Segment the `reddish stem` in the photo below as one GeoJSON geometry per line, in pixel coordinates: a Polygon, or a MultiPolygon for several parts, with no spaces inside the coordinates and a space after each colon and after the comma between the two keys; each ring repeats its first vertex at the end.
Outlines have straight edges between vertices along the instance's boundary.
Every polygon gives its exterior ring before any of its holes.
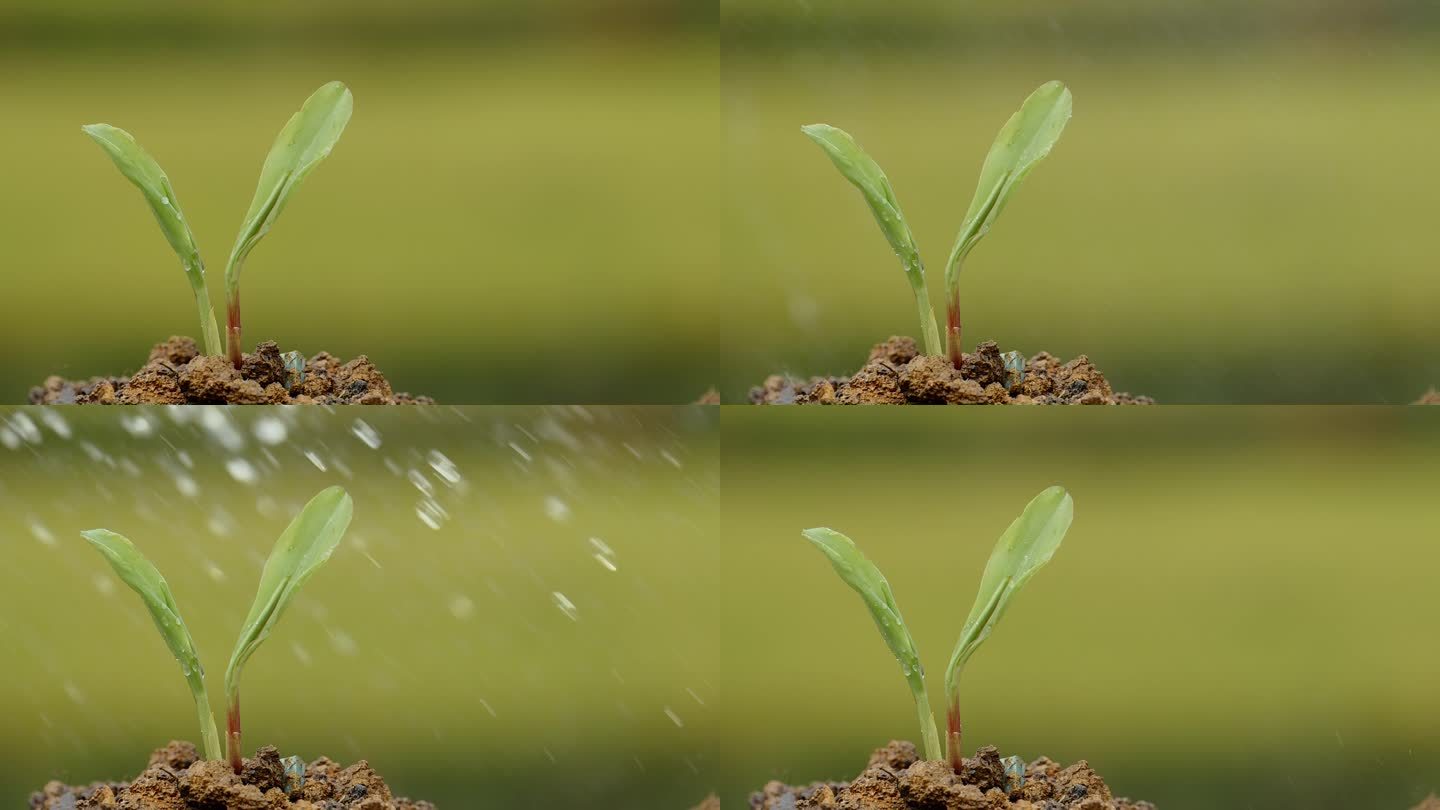
{"type": "Polygon", "coordinates": [[[227,716],[227,751],[230,765],[237,775],[243,771],[243,759],[241,751],[241,727],[239,698],[237,693],[230,705],[227,716]]]}
{"type": "Polygon", "coordinates": [[[952,300],[947,311],[947,344],[949,357],[955,369],[959,370],[963,363],[963,352],[961,342],[961,320],[959,304],[958,300],[952,300]]]}
{"type": "Polygon", "coordinates": [[[238,290],[230,298],[227,310],[227,342],[228,356],[235,369],[240,370],[243,364],[243,353],[241,347],[241,325],[240,302],[238,290]]]}
{"type": "Polygon", "coordinates": [[[961,746],[961,719],[959,706],[957,701],[949,707],[947,714],[947,751],[950,765],[957,774],[961,772],[963,765],[963,752],[961,746]]]}

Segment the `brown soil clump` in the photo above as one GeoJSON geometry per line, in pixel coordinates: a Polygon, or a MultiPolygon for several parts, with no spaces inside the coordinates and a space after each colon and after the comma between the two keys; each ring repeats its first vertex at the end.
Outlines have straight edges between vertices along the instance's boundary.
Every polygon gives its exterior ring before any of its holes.
{"type": "Polygon", "coordinates": [[[708,796],[698,805],[690,810],[721,810],[721,804],[718,796],[712,793],[708,796]]]}
{"type": "Polygon", "coordinates": [[[813,377],[805,381],[774,374],[749,392],[750,404],[1154,404],[1149,397],[1114,392],[1104,376],[1084,354],[1066,363],[1043,351],[1026,360],[1019,358],[1007,368],[1006,359],[993,341],[980,344],[973,353],[965,353],[961,368],[957,370],[948,359],[921,355],[912,337],[893,337],[873,347],[863,367],[850,377],[813,377]]]}
{"type": "Polygon", "coordinates": [[[1440,390],[1432,388],[1418,400],[1413,404],[1426,405],[1440,405],[1440,390]]]}
{"type": "Polygon", "coordinates": [[[1415,806],[1412,810],[1440,810],[1440,797],[1433,793],[1425,799],[1419,804],[1415,806]]]}
{"type": "Polygon", "coordinates": [[[345,768],[323,756],[305,767],[303,779],[287,779],[283,762],[274,747],[262,747],[253,758],[245,759],[242,774],[237,776],[226,762],[200,760],[193,744],[176,741],[153,753],[145,770],[130,783],[99,782],[84,786],[68,786],[54,780],[30,797],[29,810],[273,810],[436,810],[431,803],[393,797],[386,783],[363,760],[345,768]]]}
{"type": "Polygon", "coordinates": [[[973,758],[965,758],[961,773],[956,774],[946,762],[921,760],[913,743],[894,741],[874,752],[862,773],[850,782],[819,782],[804,786],[790,786],[774,780],[749,798],[750,810],[1155,810],[1152,804],[1114,797],[1105,782],[1083,760],[1064,768],[1044,756],[1026,765],[1024,779],[1007,782],[1003,762],[993,745],[980,749],[973,758]]]}
{"type": "Polygon", "coordinates": [[[364,354],[346,363],[323,351],[303,363],[304,367],[287,368],[285,359],[274,342],[261,343],[252,354],[245,354],[239,371],[224,357],[201,355],[193,338],[173,337],[153,348],[145,365],[131,377],[98,377],[75,382],[54,375],[30,391],[29,404],[434,404],[430,398],[395,393],[386,379],[364,354]]]}

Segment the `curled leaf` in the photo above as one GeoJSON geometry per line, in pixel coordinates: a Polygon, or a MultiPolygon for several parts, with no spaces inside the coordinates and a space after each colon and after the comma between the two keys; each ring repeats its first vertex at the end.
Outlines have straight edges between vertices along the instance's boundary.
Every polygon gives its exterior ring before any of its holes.
{"type": "Polygon", "coordinates": [[[289,120],[277,137],[263,165],[257,188],[228,261],[225,273],[227,292],[234,300],[242,266],[250,251],[269,230],[294,192],[313,169],[328,156],[347,125],[353,109],[353,98],[348,88],[339,81],[328,83],[313,93],[289,120]]]}
{"type": "Polygon", "coordinates": [[[180,260],[199,308],[203,340],[207,354],[218,354],[220,350],[218,327],[209,300],[204,267],[196,242],[181,208],[177,195],[166,174],[157,163],[128,132],[108,124],[99,123],[83,126],[82,130],[101,147],[124,176],[139,189],[168,242],[180,260]]]}
{"type": "Polygon", "coordinates": [[[203,681],[204,674],[193,639],[181,617],[168,583],[151,562],[125,536],[103,529],[83,531],[82,536],[103,555],[118,577],[140,597],[170,651],[178,662],[195,701],[201,726],[205,756],[212,760],[221,758],[219,739],[203,681]]]}
{"type": "Polygon", "coordinates": [[[862,554],[851,538],[828,528],[814,528],[803,531],[803,536],[824,553],[841,579],[860,596],[886,643],[898,661],[916,702],[920,717],[927,756],[932,759],[939,757],[939,740],[925,689],[924,672],[914,643],[901,615],[888,582],[876,566],[862,554]]]}
{"type": "Polygon", "coordinates": [[[802,132],[823,149],[840,173],[859,190],[895,254],[899,258],[915,296],[920,314],[923,337],[927,354],[937,355],[941,352],[938,328],[929,300],[923,264],[916,243],[887,176],[879,166],[847,132],[826,124],[814,124],[802,127],[802,132]]]}
{"type": "Polygon", "coordinates": [[[946,267],[946,285],[951,302],[956,301],[959,270],[969,252],[987,233],[1022,181],[1040,160],[1047,156],[1059,138],[1072,114],[1072,94],[1062,82],[1050,81],[1034,91],[1001,129],[984,162],[976,190],[946,267]]]}

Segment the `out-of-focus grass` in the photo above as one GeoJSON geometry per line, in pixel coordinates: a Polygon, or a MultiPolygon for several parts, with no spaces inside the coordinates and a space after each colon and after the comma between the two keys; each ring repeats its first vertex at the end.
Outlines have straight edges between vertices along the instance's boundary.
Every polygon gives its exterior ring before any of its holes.
{"type": "Polygon", "coordinates": [[[454,807],[631,807],[669,810],[697,800],[717,781],[712,718],[719,686],[709,591],[685,574],[714,567],[719,453],[712,409],[466,409],[421,419],[415,411],[365,415],[383,443],[372,450],[350,433],[354,417],[292,410],[286,442],[271,447],[256,439],[258,412],[234,416],[244,448],[227,451],[194,419],[179,423],[150,408],[151,436],[119,430],[120,412],[65,413],[73,437],[63,440],[28,410],[44,441],[0,451],[0,646],[6,653],[5,677],[0,679],[0,806],[17,807],[50,777],[83,782],[135,773],[152,747],[198,733],[183,681],[138,600],[119,584],[77,531],[102,526],[128,534],[166,575],[210,672],[212,696],[271,544],[302,501],[327,484],[343,483],[355,499],[355,521],[333,560],[316,575],[246,671],[246,744],[350,761],[367,757],[400,793],[454,807]],[[449,519],[436,531],[421,524],[416,478],[429,487],[449,519]],[[454,489],[427,464],[433,449],[449,457],[464,480],[454,489]],[[254,484],[237,483],[226,471],[231,459],[245,459],[258,473],[254,484]],[[575,605],[574,621],[561,610],[555,591],[575,605]],[[603,565],[593,536],[612,551],[603,565]]]}
{"type": "Polygon", "coordinates": [[[1174,48],[1116,49],[1063,36],[999,49],[870,49],[860,27],[850,37],[776,50],[726,43],[724,95],[728,165],[725,225],[722,391],[732,400],[774,370],[803,374],[853,372],[873,342],[917,330],[902,273],[863,206],[798,129],[819,120],[848,129],[887,170],[927,258],[935,290],[989,140],[1025,94],[1045,79],[1063,78],[1075,93],[1075,117],[1053,155],[1028,181],[986,242],[969,258],[962,281],[967,346],[993,337],[1005,348],[1090,355],[1118,387],[1174,402],[1408,402],[1440,380],[1439,325],[1440,280],[1427,234],[1440,156],[1415,144],[1415,135],[1440,119],[1434,40],[1386,38],[1186,47],[1188,28],[1173,29],[1174,48]]]}
{"type": "Polygon", "coordinates": [[[727,709],[721,734],[731,741],[727,804],[772,778],[800,781],[854,776],[871,749],[892,738],[915,739],[913,711],[898,668],[855,600],[798,532],[822,524],[849,534],[885,572],[931,672],[931,692],[939,699],[939,670],[954,643],[992,544],[1029,498],[1048,484],[1063,484],[1075,495],[1075,523],[1053,562],[1033,580],[964,675],[966,748],[995,743],[1007,753],[1089,760],[1119,793],[1150,799],[1162,807],[1408,807],[1440,783],[1433,719],[1439,711],[1440,648],[1428,643],[1440,618],[1430,583],[1440,558],[1431,508],[1440,424],[1415,411],[1167,408],[1128,413],[1047,414],[990,412],[959,420],[935,410],[823,412],[824,419],[788,410],[728,408],[723,415],[723,577],[744,582],[744,596],[731,602],[722,631],[727,709]]]}
{"type": "Polygon", "coordinates": [[[48,373],[81,376],[134,370],[156,340],[197,331],[182,273],[138,196],[78,131],[85,122],[106,121],[131,131],[167,170],[185,206],[216,283],[272,137],[306,94],[328,79],[343,79],[355,91],[355,117],[332,157],[309,181],[246,267],[244,291],[247,340],[276,339],[284,348],[370,356],[398,388],[452,402],[690,402],[713,381],[718,166],[694,156],[718,149],[714,41],[681,35],[576,37],[383,49],[269,47],[261,37],[204,48],[16,50],[0,60],[6,78],[0,147],[10,158],[0,216],[5,276],[0,302],[0,401],[17,402],[48,373]]]}

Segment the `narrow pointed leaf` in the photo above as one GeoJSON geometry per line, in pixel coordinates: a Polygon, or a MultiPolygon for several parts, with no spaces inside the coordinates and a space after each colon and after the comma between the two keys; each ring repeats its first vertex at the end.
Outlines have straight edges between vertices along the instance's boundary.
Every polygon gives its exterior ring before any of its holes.
{"type": "Polygon", "coordinates": [[[194,236],[182,211],[177,195],[167,176],[158,164],[127,131],[101,123],[84,126],[82,130],[101,147],[124,176],[139,189],[168,242],[180,260],[200,310],[202,334],[207,353],[219,354],[219,334],[205,284],[205,271],[194,236]]]}
{"type": "Polygon", "coordinates": [[[206,757],[211,760],[220,758],[219,740],[203,682],[204,674],[193,639],[181,617],[168,583],[154,566],[126,537],[104,529],[84,531],[81,535],[102,554],[120,579],[140,597],[170,651],[179,663],[196,703],[202,727],[202,735],[206,757]]]}
{"type": "Polygon", "coordinates": [[[924,681],[924,671],[915,645],[901,615],[888,582],[876,566],[862,554],[850,538],[828,528],[812,528],[802,532],[803,536],[824,553],[841,579],[860,596],[886,643],[899,663],[917,704],[927,756],[937,759],[939,750],[938,735],[930,709],[924,681]]]}
{"type": "Polygon", "coordinates": [[[895,254],[900,260],[920,309],[923,337],[928,355],[940,353],[938,328],[929,302],[923,265],[914,239],[889,180],[879,166],[847,132],[825,124],[802,126],[802,132],[823,149],[840,173],[859,190],[895,254]]]}
{"type": "Polygon", "coordinates": [[[1042,567],[1049,561],[1065,536],[1073,517],[1073,501],[1064,488],[1049,487],[1033,499],[999,539],[986,566],[976,598],[946,671],[946,691],[953,705],[957,692],[960,673],[966,661],[988,636],[1007,608],[1015,593],[1042,567]]]}
{"type": "Polygon", "coordinates": [[[984,162],[977,187],[956,242],[947,261],[946,282],[949,297],[954,302],[960,267],[971,249],[985,236],[1020,184],[1039,161],[1047,156],[1060,137],[1072,113],[1072,95],[1064,84],[1052,80],[1034,91],[1001,129],[984,162]]]}
{"type": "Polygon", "coordinates": [[[229,295],[234,298],[242,265],[251,250],[270,229],[292,195],[311,171],[328,156],[346,127],[353,109],[353,98],[348,88],[341,82],[330,82],[315,91],[289,120],[279,134],[265,160],[255,194],[227,263],[226,284],[229,295]]]}
{"type": "Polygon", "coordinates": [[[244,623],[225,675],[227,700],[237,695],[239,675],[244,665],[271,632],[299,589],[330,557],[349,525],[353,509],[351,497],[341,487],[329,487],[311,499],[278,539],[264,567],[255,600],[244,623]]]}

